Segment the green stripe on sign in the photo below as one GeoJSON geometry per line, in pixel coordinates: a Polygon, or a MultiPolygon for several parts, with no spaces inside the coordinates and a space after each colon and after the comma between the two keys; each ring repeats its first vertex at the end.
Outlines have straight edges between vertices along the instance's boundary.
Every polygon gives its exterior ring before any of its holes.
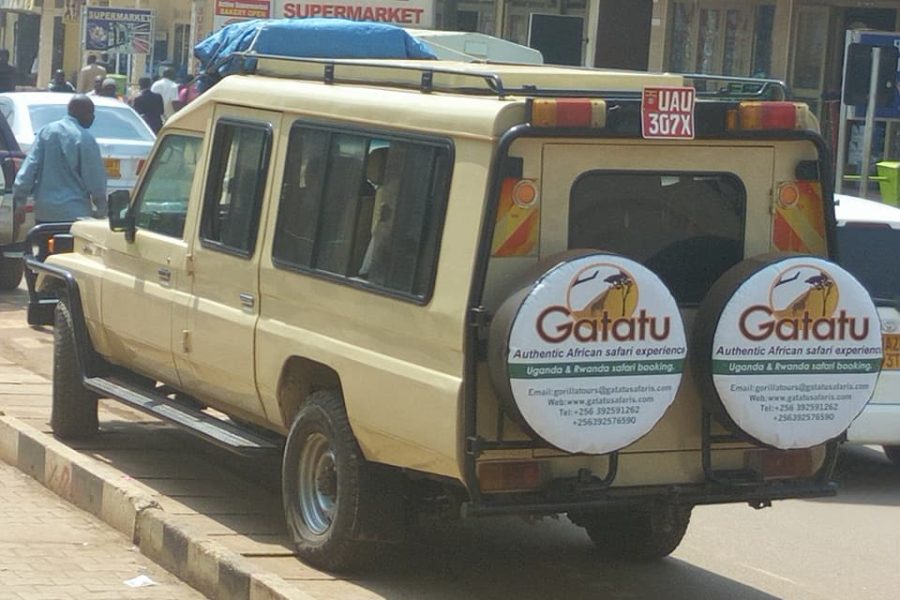
{"type": "Polygon", "coordinates": [[[524,363],[510,363],[508,371],[510,379],[543,379],[643,375],[666,375],[682,373],[684,359],[675,360],[618,361],[602,362],[524,363]]]}
{"type": "Polygon", "coordinates": [[[720,375],[752,375],[823,374],[859,374],[874,373],[879,370],[882,362],[880,359],[836,359],[820,360],[810,359],[788,360],[712,360],[713,374],[720,375]]]}

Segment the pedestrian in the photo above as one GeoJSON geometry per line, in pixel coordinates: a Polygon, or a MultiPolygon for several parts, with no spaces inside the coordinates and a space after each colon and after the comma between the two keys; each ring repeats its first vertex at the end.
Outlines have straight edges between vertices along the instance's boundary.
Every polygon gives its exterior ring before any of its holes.
{"type": "Polygon", "coordinates": [[[86,66],[81,69],[77,81],[77,91],[80,93],[85,93],[90,91],[97,77],[105,78],[107,72],[105,68],[97,63],[97,55],[89,54],[86,60],[86,66]]]}
{"type": "Polygon", "coordinates": [[[10,92],[15,91],[16,87],[17,73],[16,68],[9,64],[10,52],[5,49],[0,49],[0,92],[10,92]]]}
{"type": "Polygon", "coordinates": [[[107,77],[104,76],[96,76],[93,82],[93,89],[85,95],[90,96],[96,96],[100,95],[103,87],[103,83],[107,77]]]}
{"type": "Polygon", "coordinates": [[[104,78],[102,81],[100,90],[95,94],[98,96],[111,98],[121,100],[119,101],[124,101],[122,97],[118,94],[116,81],[111,78],[104,78]]]}
{"type": "Polygon", "coordinates": [[[100,55],[99,63],[97,64],[105,69],[106,75],[114,71],[114,66],[110,61],[110,55],[105,52],[100,55]]]}
{"type": "Polygon", "coordinates": [[[75,89],[73,85],[66,80],[65,73],[62,69],[57,69],[54,73],[53,78],[49,87],[49,92],[54,92],[75,93],[75,89]]]}
{"type": "Polygon", "coordinates": [[[160,94],[156,93],[151,90],[152,81],[150,77],[145,76],[140,78],[138,84],[141,91],[133,98],[132,105],[134,109],[145,121],[152,130],[156,133],[161,129],[164,110],[163,100],[160,94]]]}
{"type": "Polygon", "coordinates": [[[167,67],[164,71],[162,77],[151,85],[151,91],[158,94],[162,97],[164,104],[164,115],[166,119],[170,118],[175,112],[175,107],[173,103],[178,103],[178,84],[174,81],[175,73],[175,69],[171,67],[167,67]]]}
{"type": "Polygon", "coordinates": [[[24,203],[28,196],[34,196],[34,211],[36,223],[57,222],[69,222],[92,215],[92,204],[100,215],[105,213],[107,178],[99,147],[94,137],[88,130],[94,121],[94,103],[86,96],[78,93],[68,102],[68,115],[41,128],[29,153],[17,174],[13,188],[13,195],[16,212],[24,216],[24,203]]]}

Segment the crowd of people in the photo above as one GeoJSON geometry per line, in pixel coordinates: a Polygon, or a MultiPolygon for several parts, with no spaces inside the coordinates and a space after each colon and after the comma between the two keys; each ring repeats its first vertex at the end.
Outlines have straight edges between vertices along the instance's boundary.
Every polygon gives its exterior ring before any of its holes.
{"type": "MultiPolygon", "coordinates": [[[[115,67],[110,61],[109,55],[105,53],[98,56],[93,54],[87,56],[85,65],[77,74],[74,81],[70,81],[62,69],[57,69],[53,74],[47,90],[51,92],[84,94],[89,97],[95,96],[114,98],[127,103],[135,109],[154,132],[158,132],[166,120],[198,95],[196,87],[192,82],[176,82],[176,70],[171,67],[166,68],[160,77],[154,80],[147,76],[141,77],[138,82],[138,89],[131,95],[127,95],[115,76],[115,67]]],[[[10,55],[8,50],[0,49],[0,92],[16,91],[17,75],[15,67],[9,64],[10,55]]]]}

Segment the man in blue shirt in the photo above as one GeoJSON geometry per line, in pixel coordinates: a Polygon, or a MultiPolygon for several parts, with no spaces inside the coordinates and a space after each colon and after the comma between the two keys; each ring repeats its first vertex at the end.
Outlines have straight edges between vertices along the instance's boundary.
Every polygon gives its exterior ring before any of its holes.
{"type": "Polygon", "coordinates": [[[97,142],[88,129],[94,121],[94,104],[88,97],[78,94],[68,104],[68,116],[47,125],[38,132],[35,142],[17,175],[13,189],[14,200],[18,210],[24,210],[24,198],[33,194],[35,203],[34,209],[36,222],[68,222],[92,215],[92,201],[98,213],[106,213],[106,173],[97,142]]]}

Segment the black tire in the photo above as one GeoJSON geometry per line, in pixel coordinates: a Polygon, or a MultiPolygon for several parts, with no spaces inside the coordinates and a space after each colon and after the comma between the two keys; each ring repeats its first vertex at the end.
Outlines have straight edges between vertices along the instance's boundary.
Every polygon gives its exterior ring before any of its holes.
{"type": "Polygon", "coordinates": [[[353,435],[340,393],[332,390],[321,390],[310,395],[295,419],[288,436],[282,464],[283,500],[288,529],[300,559],[313,566],[330,571],[346,571],[360,568],[372,558],[375,540],[397,539],[404,527],[405,506],[400,475],[387,468],[367,463],[353,435]]]}
{"type": "Polygon", "coordinates": [[[12,258],[0,257],[0,291],[10,291],[18,288],[22,280],[24,272],[24,260],[17,258],[12,258]]]}
{"type": "Polygon", "coordinates": [[[636,561],[648,561],[662,558],[672,553],[680,543],[686,532],[690,519],[692,507],[660,504],[649,508],[571,516],[570,519],[576,524],[584,527],[602,557],[610,559],[622,559],[636,561]]]}
{"type": "Polygon", "coordinates": [[[892,446],[884,445],[883,448],[885,454],[892,463],[896,466],[900,466],[900,446],[892,446]]]}
{"type": "Polygon", "coordinates": [[[98,415],[97,396],[84,387],[76,358],[73,318],[64,300],[56,304],[54,327],[53,378],[52,392],[51,427],[55,435],[62,439],[77,439],[89,437],[97,433],[98,427],[98,415]]]}

